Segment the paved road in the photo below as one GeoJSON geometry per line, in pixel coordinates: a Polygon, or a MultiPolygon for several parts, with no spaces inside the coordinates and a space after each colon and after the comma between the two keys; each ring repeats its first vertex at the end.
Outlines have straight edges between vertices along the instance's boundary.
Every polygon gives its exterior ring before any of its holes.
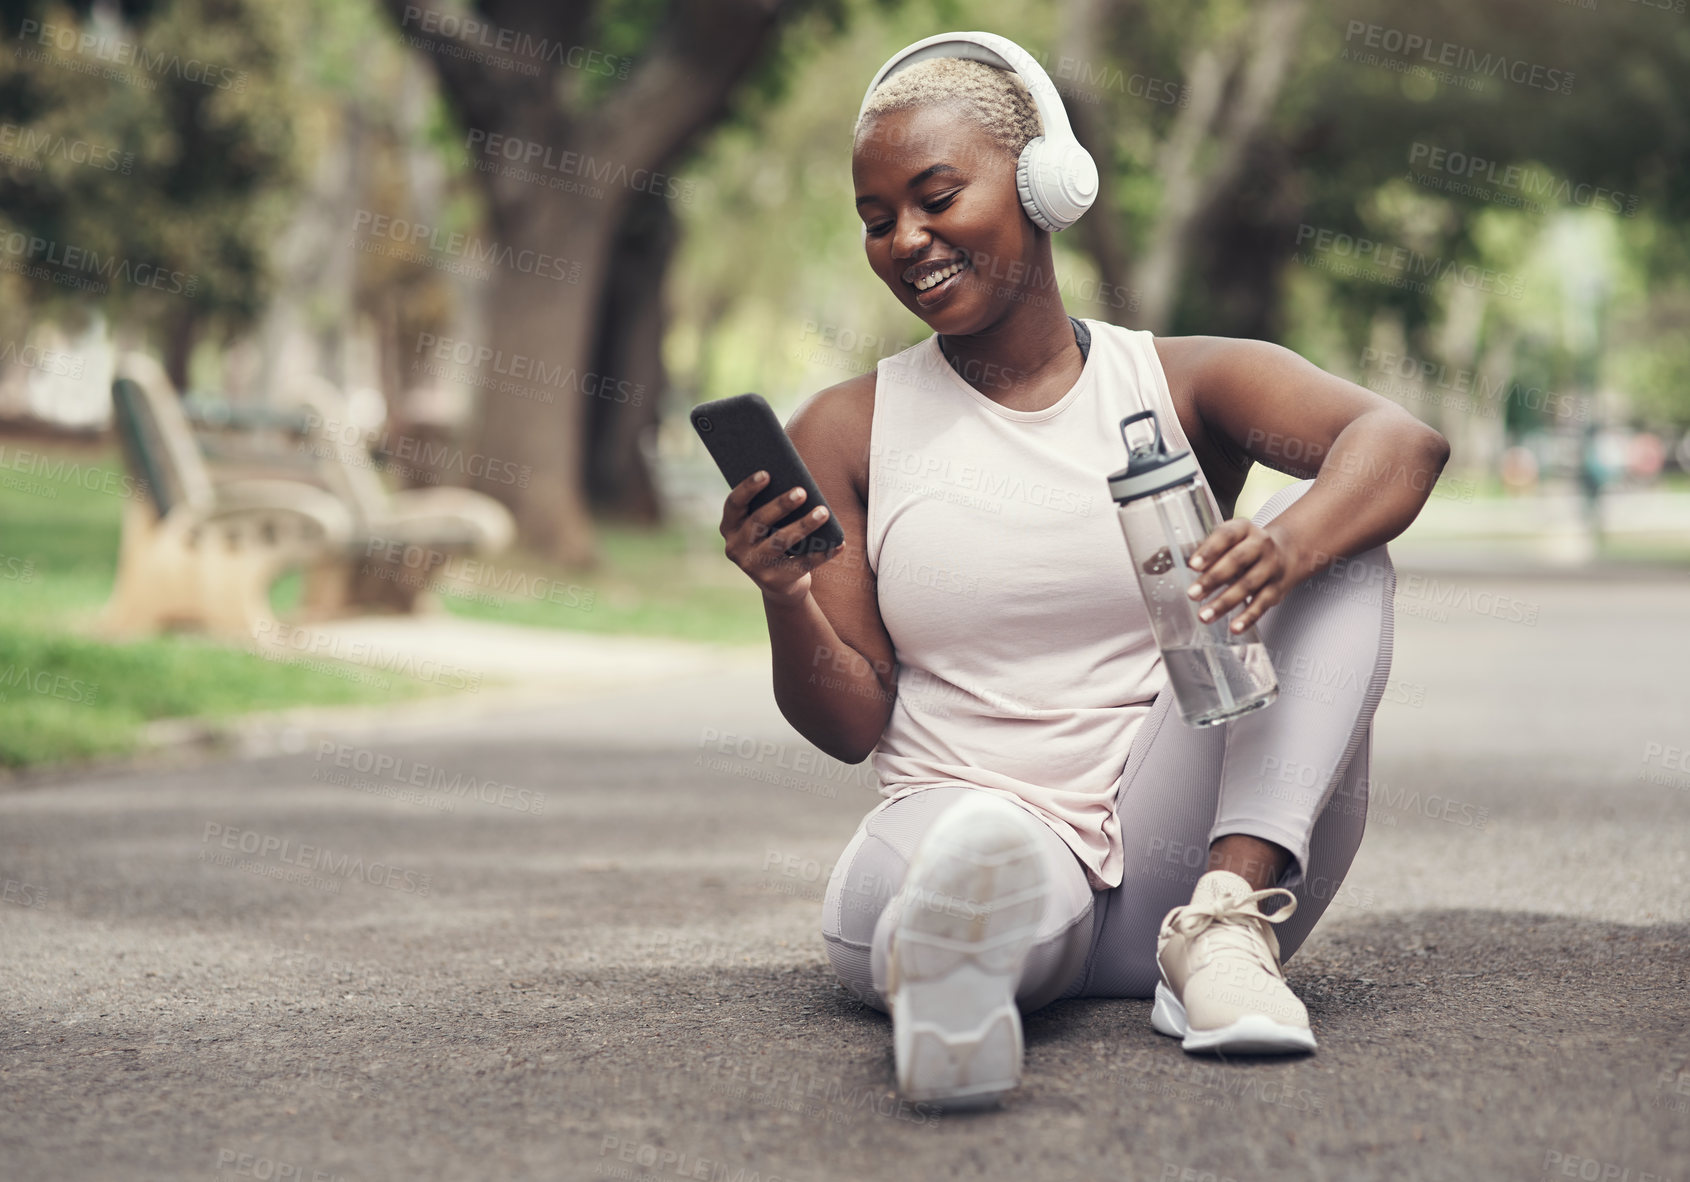
{"type": "Polygon", "coordinates": [[[711,1182],[936,1177],[1171,1180],[1595,1178],[1690,1181],[1690,858],[1688,854],[1690,589],[1681,583],[1423,581],[1403,577],[1394,685],[1379,719],[1372,823],[1349,885],[1289,973],[1311,1010],[1323,1049],[1303,1062],[1191,1060],[1149,1029],[1147,1002],[1065,1002],[1030,1018],[1027,1082],[1001,1113],[942,1117],[895,1100],[886,1020],[844,995],[828,973],[815,927],[824,873],[875,795],[861,770],[818,763],[778,718],[762,673],[742,667],[645,690],[526,707],[504,699],[380,725],[355,722],[280,736],[288,754],[61,776],[0,790],[0,1176],[23,1179],[704,1178],[711,1182]]]}

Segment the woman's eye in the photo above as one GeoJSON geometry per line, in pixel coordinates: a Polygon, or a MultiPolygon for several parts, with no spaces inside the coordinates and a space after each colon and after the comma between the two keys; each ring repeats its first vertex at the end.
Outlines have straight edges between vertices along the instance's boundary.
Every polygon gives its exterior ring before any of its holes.
{"type": "MultiPolygon", "coordinates": [[[[953,202],[961,190],[954,190],[921,202],[923,209],[930,213],[942,212],[953,202]]],[[[871,237],[880,237],[890,232],[895,226],[895,220],[882,220],[865,224],[865,233],[871,237]]]]}

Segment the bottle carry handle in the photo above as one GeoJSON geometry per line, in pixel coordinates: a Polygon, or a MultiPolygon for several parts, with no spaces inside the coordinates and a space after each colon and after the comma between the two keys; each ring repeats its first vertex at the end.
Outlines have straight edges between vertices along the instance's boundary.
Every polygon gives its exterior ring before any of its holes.
{"type": "Polygon", "coordinates": [[[1151,420],[1155,431],[1153,444],[1154,454],[1165,454],[1166,448],[1157,414],[1153,409],[1146,409],[1123,418],[1120,422],[1119,427],[1123,441],[1130,455],[1138,454],[1147,449],[1134,447],[1127,438],[1126,430],[1129,425],[1147,418],[1151,420]]]}

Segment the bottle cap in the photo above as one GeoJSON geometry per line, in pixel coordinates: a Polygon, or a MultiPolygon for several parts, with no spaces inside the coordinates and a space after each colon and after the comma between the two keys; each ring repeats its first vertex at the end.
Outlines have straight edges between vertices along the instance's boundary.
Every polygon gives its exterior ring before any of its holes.
{"type": "Polygon", "coordinates": [[[1115,502],[1121,503],[1159,492],[1195,479],[1199,474],[1199,467],[1191,451],[1168,452],[1155,410],[1145,410],[1122,419],[1120,425],[1123,441],[1128,446],[1129,458],[1127,467],[1107,477],[1110,491],[1115,502]],[[1152,443],[1134,448],[1126,439],[1126,429],[1130,424],[1149,418],[1156,431],[1152,443]]]}

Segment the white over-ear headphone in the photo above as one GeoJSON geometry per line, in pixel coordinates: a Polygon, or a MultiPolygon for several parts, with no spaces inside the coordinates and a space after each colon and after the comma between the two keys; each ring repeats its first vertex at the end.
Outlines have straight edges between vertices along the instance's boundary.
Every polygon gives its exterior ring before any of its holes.
{"type": "Polygon", "coordinates": [[[1031,140],[1021,154],[1017,168],[1017,185],[1023,207],[1036,225],[1055,233],[1073,224],[1091,206],[1097,195],[1098,173],[1092,157],[1074,136],[1059,94],[1044,70],[1030,54],[1006,37],[984,32],[951,32],[930,37],[904,48],[879,69],[865,94],[859,120],[875,90],[892,75],[921,60],[943,57],[966,58],[1015,72],[1027,86],[1041,118],[1044,134],[1031,140]]]}

